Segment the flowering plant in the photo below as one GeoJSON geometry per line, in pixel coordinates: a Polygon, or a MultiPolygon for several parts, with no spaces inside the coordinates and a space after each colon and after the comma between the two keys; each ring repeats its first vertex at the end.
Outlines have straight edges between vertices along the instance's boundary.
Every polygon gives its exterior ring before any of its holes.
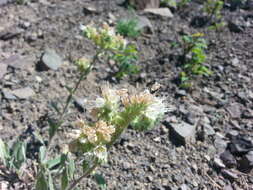
{"type": "MultiPolygon", "coordinates": [[[[97,53],[93,60],[88,60],[83,58],[76,61],[77,68],[80,72],[80,77],[73,89],[68,87],[69,95],[61,113],[56,107],[55,109],[59,115],[58,121],[50,121],[49,140],[47,147],[42,139],[43,146],[40,147],[39,158],[39,172],[37,175],[36,190],[43,190],[48,189],[53,190],[57,185],[53,179],[61,175],[61,190],[68,190],[74,189],[82,179],[88,176],[100,165],[107,162],[108,151],[114,143],[121,135],[129,125],[133,125],[133,129],[141,131],[152,128],[162,117],[167,110],[163,99],[156,97],[147,90],[141,93],[130,94],[127,89],[122,89],[118,90],[110,88],[108,85],[101,88],[101,95],[91,102],[90,113],[93,118],[92,122],[85,121],[80,119],[73,123],[74,128],[66,134],[68,141],[59,155],[53,158],[48,157],[51,149],[52,151],[52,142],[58,129],[62,126],[64,116],[74,94],[78,88],[80,83],[87,75],[90,71],[94,63],[97,59],[97,53]],[[82,168],[83,174],[77,178],[75,174],[76,168],[82,168]]],[[[103,45],[103,40],[98,39],[93,31],[89,36],[93,36],[92,38],[97,39],[97,44],[110,49],[120,48],[124,46],[122,42],[120,46],[112,44],[103,45]]],[[[41,139],[37,134],[38,139],[41,139]]],[[[112,39],[111,43],[114,43],[112,39]]]]}
{"type": "Polygon", "coordinates": [[[106,87],[102,88],[102,96],[95,99],[92,109],[91,107],[91,114],[97,121],[93,123],[87,123],[82,120],[78,120],[75,124],[75,129],[70,132],[69,136],[71,140],[68,146],[69,153],[78,153],[84,157],[82,165],[85,166],[85,170],[84,174],[70,185],[70,189],[74,188],[77,184],[76,181],[78,181],[90,174],[97,166],[107,161],[107,154],[108,150],[120,136],[129,125],[132,125],[135,130],[144,130],[152,128],[161,118],[167,110],[163,99],[154,96],[148,90],[138,94],[130,95],[126,89],[117,90],[106,87]]]}
{"type": "Polygon", "coordinates": [[[97,52],[99,52],[99,54],[103,54],[107,59],[111,59],[115,61],[118,65],[118,70],[116,73],[116,77],[120,79],[126,75],[131,74],[136,74],[139,72],[139,68],[135,63],[137,62],[138,56],[137,47],[133,44],[128,43],[126,39],[125,39],[120,35],[115,33],[115,29],[106,24],[107,23],[103,24],[101,28],[97,29],[91,25],[83,26],[83,25],[80,27],[83,32],[84,36],[91,40],[96,46],[97,48],[97,52]]]}

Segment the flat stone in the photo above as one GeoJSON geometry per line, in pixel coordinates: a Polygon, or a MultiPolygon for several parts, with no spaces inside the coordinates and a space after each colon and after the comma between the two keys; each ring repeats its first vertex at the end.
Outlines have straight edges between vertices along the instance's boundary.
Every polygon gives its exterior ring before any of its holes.
{"type": "Polygon", "coordinates": [[[146,1],[140,0],[128,0],[128,3],[132,5],[134,5],[135,8],[139,10],[141,10],[149,8],[158,8],[160,4],[160,0],[144,0],[146,1]]]}
{"type": "Polygon", "coordinates": [[[218,136],[218,133],[216,133],[215,140],[214,141],[214,145],[217,150],[217,153],[221,153],[224,152],[225,148],[226,149],[228,142],[226,141],[222,138],[218,136]]]}
{"type": "Polygon", "coordinates": [[[227,151],[223,152],[220,156],[220,158],[227,167],[232,168],[230,167],[235,167],[237,163],[236,164],[236,159],[234,157],[229,151],[227,151]]]}
{"type": "Polygon", "coordinates": [[[137,19],[138,22],[137,23],[136,29],[142,31],[144,33],[154,33],[154,30],[152,25],[150,21],[147,17],[143,16],[138,16],[137,19]]]}
{"type": "Polygon", "coordinates": [[[226,185],[224,188],[224,190],[233,190],[233,187],[230,185],[226,185]]]}
{"type": "Polygon", "coordinates": [[[186,184],[182,184],[179,189],[182,190],[190,190],[190,189],[186,184]]]}
{"type": "Polygon", "coordinates": [[[178,124],[172,123],[170,124],[172,129],[172,132],[171,137],[172,139],[177,141],[177,143],[184,145],[188,142],[195,142],[195,137],[196,127],[195,125],[191,125],[187,123],[183,122],[178,124]]]}
{"type": "Polygon", "coordinates": [[[16,100],[17,98],[9,91],[5,89],[2,89],[2,92],[5,99],[12,100],[16,100]]]}
{"type": "Polygon", "coordinates": [[[253,151],[253,142],[252,138],[246,136],[240,135],[237,136],[231,140],[231,141],[228,146],[228,148],[233,155],[238,155],[240,156],[245,154],[249,152],[249,151],[253,151]]]}
{"type": "MultiPolygon", "coordinates": [[[[53,70],[57,70],[63,63],[62,59],[61,58],[55,51],[56,50],[51,49],[47,49],[44,53],[42,57],[42,61],[45,65],[48,68],[53,70]]],[[[43,69],[43,67],[39,69],[43,70],[47,69],[44,67],[43,69]]]]}
{"type": "Polygon", "coordinates": [[[236,103],[233,103],[233,104],[226,108],[226,109],[229,113],[233,119],[236,119],[241,117],[241,109],[240,111],[241,107],[240,104],[236,103]]]}
{"type": "Polygon", "coordinates": [[[218,168],[225,168],[226,167],[223,163],[221,159],[217,158],[214,158],[213,163],[214,163],[214,167],[215,166],[218,168]]]}
{"type": "Polygon", "coordinates": [[[34,59],[34,57],[30,56],[20,56],[19,54],[15,54],[11,56],[5,60],[3,62],[7,65],[13,68],[20,69],[28,69],[29,65],[31,68],[31,63],[33,63],[34,59]]]}
{"type": "Polygon", "coordinates": [[[7,71],[7,65],[3,63],[0,62],[0,79],[3,78],[4,74],[5,75],[7,71]]]}
{"type": "Polygon", "coordinates": [[[239,67],[239,59],[236,57],[231,60],[233,66],[237,67],[238,65],[239,67]]]}
{"type": "Polygon", "coordinates": [[[236,174],[233,170],[222,169],[224,170],[221,170],[221,172],[225,178],[232,180],[234,180],[238,178],[237,172],[236,174]]]}
{"type": "Polygon", "coordinates": [[[150,13],[156,15],[163,16],[161,17],[173,18],[174,15],[172,13],[169,8],[148,8],[150,9],[146,9],[145,8],[144,13],[150,13]]]}
{"type": "Polygon", "coordinates": [[[20,99],[26,99],[30,97],[35,95],[35,93],[30,87],[27,87],[18,89],[12,91],[12,94],[19,98],[20,99]]]}
{"type": "Polygon", "coordinates": [[[85,5],[83,9],[83,12],[86,14],[98,13],[98,10],[94,7],[89,5],[85,5]]]}

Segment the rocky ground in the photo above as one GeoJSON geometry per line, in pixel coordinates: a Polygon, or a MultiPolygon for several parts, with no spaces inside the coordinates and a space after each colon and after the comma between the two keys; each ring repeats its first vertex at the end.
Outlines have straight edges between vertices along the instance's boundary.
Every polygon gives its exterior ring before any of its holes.
{"type": "MultiPolygon", "coordinates": [[[[108,81],[115,87],[138,87],[138,89],[152,88],[154,84],[160,84],[157,94],[166,97],[166,102],[170,108],[162,123],[149,132],[139,133],[129,129],[115,145],[110,152],[109,163],[98,169],[107,181],[108,189],[127,190],[223,190],[253,190],[253,31],[253,2],[248,0],[246,5],[230,10],[228,0],[222,12],[225,22],[229,24],[220,32],[209,31],[206,26],[200,27],[195,26],[192,21],[200,14],[201,4],[195,1],[190,5],[180,12],[176,11],[168,15],[152,15],[137,10],[135,14],[142,15],[151,23],[146,24],[148,31],[136,39],[140,54],[140,65],[142,70],[139,75],[128,77],[118,81],[111,75],[112,69],[107,63],[101,62],[96,65],[78,92],[73,103],[70,108],[71,115],[67,121],[71,122],[77,118],[82,118],[86,112],[85,106],[80,110],[79,100],[93,98],[98,92],[101,85],[108,81]],[[197,77],[193,88],[189,91],[179,88],[175,81],[181,69],[178,60],[179,50],[169,45],[183,34],[191,34],[195,32],[203,32],[209,44],[207,65],[212,69],[213,75],[209,77],[197,77]]],[[[29,171],[33,166],[33,160],[37,157],[38,145],[32,132],[38,131],[46,138],[48,128],[46,118],[53,112],[49,105],[51,101],[58,101],[66,98],[65,84],[73,85],[77,78],[75,68],[72,63],[75,59],[85,56],[90,57],[94,52],[94,45],[80,34],[79,24],[83,24],[109,22],[112,26],[118,18],[131,16],[127,9],[119,5],[119,1],[111,1],[109,5],[107,0],[94,1],[88,0],[34,0],[21,5],[6,1],[0,0],[0,135],[1,139],[11,144],[18,137],[28,142],[28,157],[29,161],[26,166],[29,171]],[[58,64],[49,66],[45,70],[45,61],[41,58],[46,55],[54,56],[58,64]]],[[[10,177],[0,176],[1,184],[5,184],[7,189],[33,189],[32,177],[26,180],[14,180],[10,177]]],[[[84,179],[81,189],[99,189],[92,179],[84,179]]],[[[61,143],[63,139],[59,138],[57,142],[61,143]]]]}

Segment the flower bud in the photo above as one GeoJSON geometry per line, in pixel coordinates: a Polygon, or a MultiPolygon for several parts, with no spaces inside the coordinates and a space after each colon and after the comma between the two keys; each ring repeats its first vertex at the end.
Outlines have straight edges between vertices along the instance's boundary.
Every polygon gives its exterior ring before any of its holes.
{"type": "Polygon", "coordinates": [[[90,60],[89,60],[85,58],[82,58],[78,59],[75,63],[77,66],[79,71],[83,73],[84,72],[85,72],[89,71],[91,67],[90,60]]]}

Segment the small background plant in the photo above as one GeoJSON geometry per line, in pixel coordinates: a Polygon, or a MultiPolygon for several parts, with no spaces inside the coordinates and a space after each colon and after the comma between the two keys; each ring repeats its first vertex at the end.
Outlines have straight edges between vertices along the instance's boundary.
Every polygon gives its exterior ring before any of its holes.
{"type": "Polygon", "coordinates": [[[173,8],[177,9],[176,8],[180,9],[184,7],[190,3],[192,1],[190,0],[161,0],[161,6],[167,6],[173,8]]]}
{"type": "Polygon", "coordinates": [[[204,34],[200,33],[196,33],[192,35],[186,35],[182,37],[183,58],[183,69],[184,71],[180,73],[179,78],[180,78],[181,86],[186,88],[191,86],[190,80],[191,80],[194,75],[204,75],[206,76],[211,75],[212,72],[205,66],[203,64],[206,60],[205,48],[206,50],[207,48],[207,44],[204,38],[203,37],[204,34]]]}
{"type": "Polygon", "coordinates": [[[135,18],[128,18],[130,19],[120,20],[118,21],[116,25],[116,32],[123,36],[128,37],[136,38],[140,35],[141,31],[142,30],[138,29],[138,20],[135,18]]]}
{"type": "Polygon", "coordinates": [[[120,35],[116,34],[114,28],[110,27],[106,24],[104,24],[102,28],[98,29],[92,26],[86,26],[82,28],[85,37],[86,37],[92,41],[96,46],[96,48],[98,56],[101,55],[107,60],[111,59],[115,61],[117,61],[116,62],[118,66],[118,71],[116,71],[115,76],[119,79],[120,79],[126,75],[136,74],[139,73],[140,69],[136,64],[138,59],[138,53],[137,48],[135,44],[128,43],[126,39],[125,39],[120,35]]]}
{"type": "Polygon", "coordinates": [[[204,5],[204,6],[203,10],[205,14],[206,13],[208,21],[210,22],[211,26],[210,25],[209,29],[213,30],[217,30],[216,31],[225,26],[225,24],[222,20],[221,10],[222,10],[224,2],[220,0],[207,0],[204,5]]]}

